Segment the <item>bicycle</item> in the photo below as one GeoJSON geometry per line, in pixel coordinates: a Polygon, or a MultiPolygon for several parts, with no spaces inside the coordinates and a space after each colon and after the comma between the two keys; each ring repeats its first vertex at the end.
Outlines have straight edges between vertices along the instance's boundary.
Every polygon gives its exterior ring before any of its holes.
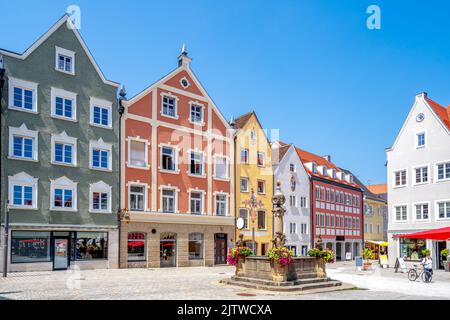
{"type": "Polygon", "coordinates": [[[426,283],[430,283],[432,280],[432,276],[431,272],[427,271],[422,265],[420,269],[419,269],[418,265],[414,265],[408,272],[408,279],[411,281],[415,281],[420,277],[422,281],[426,283]]]}

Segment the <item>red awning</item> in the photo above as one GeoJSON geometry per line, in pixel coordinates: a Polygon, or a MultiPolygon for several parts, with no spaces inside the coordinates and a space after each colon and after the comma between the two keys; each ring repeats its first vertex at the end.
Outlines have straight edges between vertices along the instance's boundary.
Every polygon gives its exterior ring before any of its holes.
{"type": "Polygon", "coordinates": [[[441,240],[449,240],[450,238],[450,226],[446,227],[419,232],[407,234],[403,234],[394,236],[396,238],[411,238],[420,239],[441,240]]]}

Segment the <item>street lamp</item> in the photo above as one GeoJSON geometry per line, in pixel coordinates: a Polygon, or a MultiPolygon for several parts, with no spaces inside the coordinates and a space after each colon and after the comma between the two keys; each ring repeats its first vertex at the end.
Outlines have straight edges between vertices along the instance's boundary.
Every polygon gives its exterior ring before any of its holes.
{"type": "Polygon", "coordinates": [[[262,208],[264,205],[262,201],[257,199],[256,195],[254,193],[253,187],[251,191],[251,198],[242,202],[244,206],[250,210],[250,215],[252,223],[252,244],[253,254],[256,255],[255,244],[255,223],[257,216],[257,209],[262,208]]]}

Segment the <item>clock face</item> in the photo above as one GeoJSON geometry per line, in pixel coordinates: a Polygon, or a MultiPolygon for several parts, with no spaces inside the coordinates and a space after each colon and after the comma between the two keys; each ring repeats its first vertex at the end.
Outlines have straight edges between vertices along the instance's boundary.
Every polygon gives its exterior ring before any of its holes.
{"type": "Polygon", "coordinates": [[[423,113],[419,113],[416,118],[417,123],[418,122],[422,122],[425,118],[424,114],[423,113]]]}
{"type": "Polygon", "coordinates": [[[240,217],[239,217],[236,222],[237,229],[241,230],[242,228],[243,230],[244,224],[244,219],[240,217]]]}

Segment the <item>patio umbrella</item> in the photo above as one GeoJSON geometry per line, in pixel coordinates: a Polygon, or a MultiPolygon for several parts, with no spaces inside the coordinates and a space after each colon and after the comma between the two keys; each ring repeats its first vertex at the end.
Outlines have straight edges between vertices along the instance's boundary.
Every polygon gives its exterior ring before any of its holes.
{"type": "Polygon", "coordinates": [[[396,238],[411,238],[420,239],[441,240],[450,240],[450,225],[449,227],[445,227],[436,229],[434,229],[418,232],[408,234],[404,234],[393,236],[396,238]]]}

